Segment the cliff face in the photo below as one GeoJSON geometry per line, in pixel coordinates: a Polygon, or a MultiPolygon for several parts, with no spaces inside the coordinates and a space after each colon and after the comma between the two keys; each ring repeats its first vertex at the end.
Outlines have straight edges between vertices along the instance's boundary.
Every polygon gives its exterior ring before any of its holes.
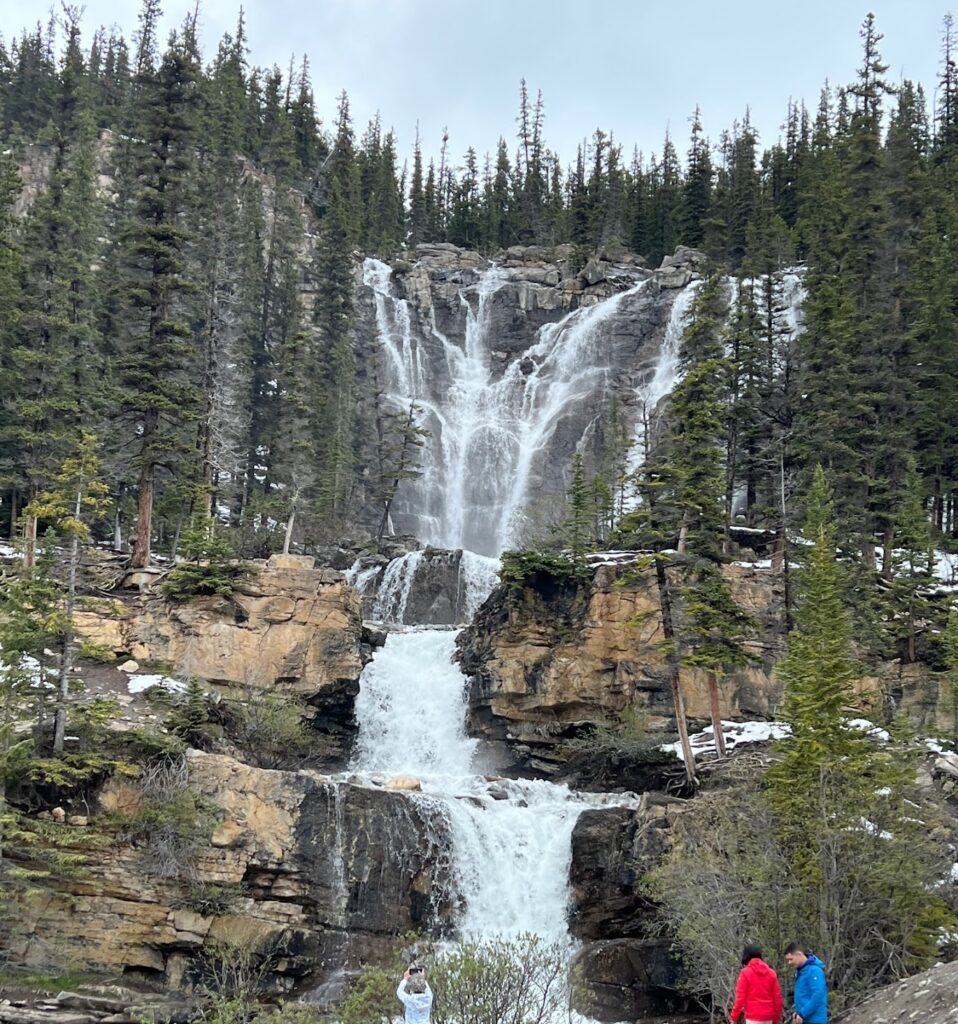
{"type": "Polygon", "coordinates": [[[665,337],[679,324],[690,290],[684,289],[705,261],[702,254],[683,248],[660,269],[652,272],[626,252],[600,252],[584,264],[573,246],[511,248],[492,262],[448,244],[418,245],[414,262],[366,260],[358,302],[360,350],[366,378],[382,382],[387,400],[400,409],[418,408],[421,424],[428,432],[419,460],[422,474],[401,484],[391,512],[396,530],[443,549],[461,548],[492,557],[546,525],[564,499],[571,456],[581,450],[590,471],[598,463],[610,425],[636,434],[662,395],[649,392],[665,337]]]}
{"type": "MultiPolygon", "coordinates": [[[[470,729],[486,738],[506,741],[519,760],[532,769],[554,771],[563,758],[556,748],[588,722],[617,721],[626,710],[636,713],[648,730],[665,730],[673,725],[672,703],[661,640],[661,617],[653,569],[644,570],[635,580],[624,582],[625,568],[619,564],[598,565],[591,583],[554,586],[547,580],[510,594],[500,587],[486,603],[459,639],[460,661],[471,685],[470,729]]],[[[756,620],[756,636],[746,644],[754,662],[720,677],[721,714],[726,720],[773,717],[782,692],[774,670],[783,645],[780,621],[781,592],[778,578],[769,573],[733,565],[726,570],[735,600],[756,620]]],[[[692,725],[705,725],[709,718],[707,678],[700,669],[682,668],[681,681],[692,725]]]]}
{"type": "MultiPolygon", "coordinates": [[[[384,954],[394,936],[413,930],[440,931],[448,914],[444,824],[402,793],[344,784],[312,772],[279,772],[253,768],[227,757],[190,752],[190,782],[214,810],[217,821],[210,846],[199,855],[187,876],[165,879],[145,857],[142,846],[117,841],[93,854],[80,881],[58,883],[48,900],[27,902],[6,941],[15,963],[47,967],[52,960],[90,969],[123,972],[175,988],[188,987],[197,967],[196,954],[218,941],[274,953],[273,988],[286,991],[303,975],[321,978],[326,970],[384,954]],[[230,904],[213,910],[195,898],[198,887],[230,886],[230,904]]],[[[105,788],[88,824],[62,826],[80,852],[104,814],[138,799],[128,783],[118,782],[105,788]]]]}
{"type": "Polygon", "coordinates": [[[371,653],[363,641],[360,597],[339,571],[314,568],[312,558],[275,555],[266,563],[252,563],[250,572],[230,600],[210,596],[177,603],[149,591],[121,600],[97,603],[76,615],[81,636],[120,657],[131,657],[142,666],[156,665],[183,678],[195,675],[227,692],[251,687],[297,694],[315,710],[314,726],[325,738],[329,765],[343,764],[356,730],[353,706],[363,665],[371,653]]]}

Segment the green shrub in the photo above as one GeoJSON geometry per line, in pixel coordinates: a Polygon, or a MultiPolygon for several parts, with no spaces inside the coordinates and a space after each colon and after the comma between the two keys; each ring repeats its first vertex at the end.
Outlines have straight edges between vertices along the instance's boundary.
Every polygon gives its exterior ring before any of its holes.
{"type": "MultiPolygon", "coordinates": [[[[427,975],[434,997],[431,1019],[436,1024],[499,1024],[504,1021],[520,1021],[524,1024],[545,1024],[565,1014],[569,1006],[570,988],[567,963],[568,949],[564,943],[550,943],[535,935],[527,934],[511,940],[498,938],[478,943],[465,943],[453,950],[439,953],[426,963],[427,975]]],[[[398,1015],[399,1004],[395,992],[406,962],[397,962],[392,972],[381,967],[367,968],[353,986],[342,1007],[341,1024],[387,1024],[398,1015]]]]}
{"type": "Polygon", "coordinates": [[[206,917],[223,916],[239,909],[243,900],[246,896],[246,890],[242,884],[216,883],[197,879],[190,882],[186,893],[170,901],[170,906],[176,909],[187,909],[206,917]]]}
{"type": "Polygon", "coordinates": [[[548,581],[555,585],[563,586],[576,585],[591,578],[591,570],[584,561],[570,557],[564,553],[532,550],[504,552],[501,558],[500,578],[511,590],[520,589],[526,586],[533,586],[542,581],[548,581]]]}
{"type": "Polygon", "coordinates": [[[122,835],[141,850],[141,860],[148,872],[165,877],[180,877],[189,874],[198,855],[208,847],[217,819],[215,809],[201,798],[189,785],[189,765],[183,757],[171,756],[162,758],[144,768],[139,781],[142,800],[135,813],[118,821],[122,835]]]}
{"type": "Polygon", "coordinates": [[[229,542],[219,531],[213,520],[196,517],[190,527],[184,534],[181,547],[186,561],[176,565],[168,574],[161,588],[162,592],[170,599],[176,601],[185,601],[197,596],[218,595],[227,599],[231,597],[238,583],[247,573],[246,567],[235,560],[233,551],[229,542]]]}

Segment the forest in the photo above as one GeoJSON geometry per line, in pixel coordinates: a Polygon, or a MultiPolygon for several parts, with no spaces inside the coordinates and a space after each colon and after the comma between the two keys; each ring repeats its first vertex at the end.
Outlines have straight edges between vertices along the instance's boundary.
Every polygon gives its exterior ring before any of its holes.
{"type": "MultiPolygon", "coordinates": [[[[130,548],[134,567],[173,553],[193,522],[216,519],[225,541],[242,557],[279,548],[295,506],[297,543],[309,546],[340,535],[363,508],[382,506],[384,482],[373,471],[377,432],[359,410],[364,381],[353,341],[358,254],[393,258],[422,242],[447,241],[489,256],[510,245],[572,243],[583,264],[596,250],[630,249],[654,267],[679,244],[704,250],[715,274],[739,281],[733,308],[708,313],[721,321],[720,352],[685,352],[685,360],[716,357],[714,439],[723,449],[724,496],[745,489],[747,523],[768,526],[789,515],[820,461],[834,489],[842,543],[868,567],[886,566],[925,514],[941,546],[956,532],[955,484],[958,437],[954,178],[958,164],[958,88],[952,19],[944,18],[934,112],[921,83],[890,83],[871,15],[861,29],[861,64],[848,86],[823,89],[816,108],[790,104],[779,140],[762,148],[747,113],[715,141],[705,138],[697,110],[685,145],[667,135],[658,155],[626,154],[621,143],[599,129],[567,168],[546,144],[544,99],[520,85],[515,138],[502,137],[494,154],[457,153],[446,131],[438,159],[425,160],[419,138],[407,158],[377,118],[357,134],[345,93],[323,120],[311,88],[308,58],[287,70],[250,66],[242,13],[211,59],[198,52],[195,13],[163,45],[157,36],[159,3],[145,0],[132,40],[98,29],[84,39],[75,9],[26,32],[0,50],[0,304],[0,517],[3,531],[34,546],[38,529],[52,524],[34,505],[79,458],[103,488],[111,510],[89,516],[94,536],[130,548]],[[805,267],[805,330],[796,344],[783,344],[773,298],[784,268],[805,267]]],[[[610,451],[600,490],[621,487],[621,452],[610,451]]]]}

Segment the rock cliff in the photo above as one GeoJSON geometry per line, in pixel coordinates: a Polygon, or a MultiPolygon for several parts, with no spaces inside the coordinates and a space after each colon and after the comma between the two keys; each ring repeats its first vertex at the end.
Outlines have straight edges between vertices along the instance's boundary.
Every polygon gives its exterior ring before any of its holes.
{"type": "MultiPolygon", "coordinates": [[[[558,747],[588,724],[617,721],[627,709],[650,731],[671,729],[674,720],[660,632],[659,601],[651,568],[626,582],[627,567],[620,564],[599,564],[590,582],[556,584],[548,580],[534,581],[517,592],[499,588],[481,608],[472,624],[459,637],[459,657],[471,685],[470,728],[475,734],[509,743],[516,758],[533,770],[554,771],[564,758],[558,747]]],[[[774,670],[783,642],[779,614],[781,599],[779,578],[769,573],[733,565],[725,569],[736,601],[754,617],[758,630],[747,646],[754,660],[720,679],[721,713],[725,719],[773,717],[782,692],[774,670]]],[[[704,671],[682,668],[681,679],[691,723],[704,725],[709,717],[707,682],[704,671]]]]}
{"type": "Polygon", "coordinates": [[[144,856],[142,847],[122,840],[121,832],[102,850],[90,845],[93,837],[109,827],[109,813],[137,798],[126,782],[108,785],[87,824],[61,826],[75,851],[96,850],[79,879],[58,881],[46,900],[25,903],[18,922],[5,921],[7,947],[18,964],[47,968],[52,962],[124,974],[173,988],[188,988],[198,968],[198,955],[217,941],[273,954],[272,987],[286,992],[304,975],[321,981],[327,971],[383,955],[397,935],[413,930],[441,934],[450,911],[444,824],[406,794],[334,781],[313,772],[280,772],[253,768],[227,757],[193,752],[189,756],[190,782],[215,811],[216,823],[209,847],[200,853],[187,876],[162,877],[144,856]],[[214,909],[195,894],[214,886],[231,894],[228,902],[214,909]]]}
{"type": "Polygon", "coordinates": [[[402,482],[391,511],[395,528],[436,546],[494,556],[548,523],[564,497],[572,453],[581,451],[590,470],[598,464],[612,420],[635,436],[661,396],[649,396],[644,389],[654,376],[660,351],[687,285],[701,270],[704,256],[683,248],[655,273],[624,251],[601,251],[587,259],[572,246],[510,248],[491,261],[448,244],[419,245],[409,260],[366,261],[358,302],[360,353],[367,377],[384,380],[388,400],[404,408],[415,403],[428,434],[421,456],[421,476],[402,482]]]}
{"type": "Polygon", "coordinates": [[[356,730],[353,708],[363,664],[371,652],[364,642],[360,598],[339,571],[315,567],[311,558],[275,555],[268,562],[250,563],[250,571],[230,600],[207,596],[184,602],[171,602],[152,590],[107,601],[93,601],[77,614],[77,629],[86,640],[115,655],[134,659],[141,667],[158,666],[183,678],[195,676],[228,693],[252,687],[296,694],[314,710],[313,726],[325,739],[325,758],[330,766],[343,765],[356,730]]]}

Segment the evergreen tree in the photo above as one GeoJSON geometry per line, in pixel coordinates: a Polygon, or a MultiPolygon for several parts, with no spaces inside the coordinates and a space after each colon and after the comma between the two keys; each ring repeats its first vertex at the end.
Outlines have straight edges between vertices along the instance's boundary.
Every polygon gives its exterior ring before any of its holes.
{"type": "Polygon", "coordinates": [[[0,154],[0,307],[3,311],[0,321],[0,440],[0,485],[3,489],[7,536],[15,535],[25,473],[24,461],[14,438],[21,428],[13,400],[17,390],[19,367],[13,355],[20,342],[19,328],[22,293],[22,260],[15,228],[14,205],[20,191],[20,180],[15,163],[9,154],[0,154]]]}
{"type": "MultiPolygon", "coordinates": [[[[58,466],[73,453],[81,424],[91,421],[102,396],[102,356],[98,327],[99,297],[95,272],[102,229],[102,208],[96,192],[96,134],[76,23],[71,23],[58,87],[55,116],[47,128],[52,158],[47,185],[32,205],[24,227],[24,284],[19,343],[10,350],[7,399],[11,424],[8,439],[15,447],[19,468],[17,487],[28,501],[49,483],[58,466]]],[[[27,564],[31,564],[36,538],[36,521],[28,516],[25,523],[27,564]]]]}
{"type": "Polygon", "coordinates": [[[117,363],[119,383],[123,390],[119,408],[123,425],[131,434],[137,478],[137,526],[131,561],[134,567],[146,566],[150,558],[157,469],[171,469],[190,444],[183,429],[200,414],[200,396],[189,324],[184,320],[184,301],[192,290],[185,261],[188,236],[183,224],[194,154],[193,141],[196,69],[182,40],[174,37],[155,74],[140,73],[137,88],[145,118],[145,142],[137,146],[135,169],[138,185],[134,216],[125,233],[124,255],[125,271],[120,300],[125,313],[117,363]]]}
{"type": "Polygon", "coordinates": [[[697,106],[692,118],[691,139],[687,156],[685,181],[683,185],[682,222],[680,233],[682,243],[692,247],[701,247],[705,237],[705,228],[710,212],[713,171],[708,142],[703,136],[700,111],[697,106]]]}
{"type": "Polygon", "coordinates": [[[96,435],[85,429],[74,447],[74,453],[53,478],[50,489],[40,493],[25,510],[25,514],[53,525],[59,536],[69,539],[69,548],[63,575],[63,604],[59,619],[59,654],[57,700],[52,747],[54,754],[62,754],[65,739],[68,701],[74,684],[76,645],[75,613],[82,544],[91,539],[91,522],[108,511],[107,487],[99,478],[101,469],[96,435]]]}
{"type": "Polygon", "coordinates": [[[345,92],[340,99],[336,136],[330,162],[327,207],[321,234],[317,264],[319,291],[315,307],[315,317],[319,341],[323,392],[328,396],[317,429],[317,447],[320,465],[317,505],[321,526],[326,529],[340,524],[353,490],[357,439],[356,408],[356,364],[353,334],[353,278],[352,255],[359,234],[358,179],[348,101],[345,92]]]}

